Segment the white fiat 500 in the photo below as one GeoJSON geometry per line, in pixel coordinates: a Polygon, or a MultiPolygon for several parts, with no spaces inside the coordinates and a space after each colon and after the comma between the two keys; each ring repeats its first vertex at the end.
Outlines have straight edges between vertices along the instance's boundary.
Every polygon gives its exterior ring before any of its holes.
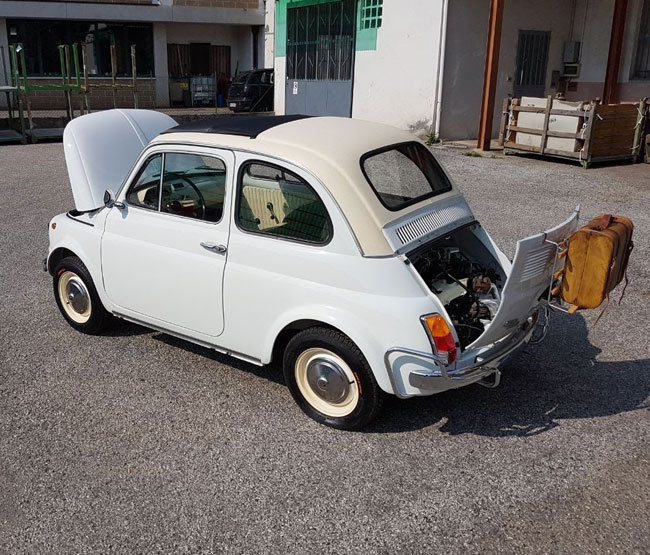
{"type": "Polygon", "coordinates": [[[54,294],[61,313],[76,330],[97,335],[117,316],[260,365],[280,362],[290,392],[304,412],[319,422],[342,429],[360,428],[376,416],[386,393],[406,397],[436,393],[478,382],[491,387],[499,383],[499,365],[536,332],[553,274],[557,244],[576,228],[577,211],[564,224],[519,242],[511,264],[476,220],[464,198],[427,147],[410,134],[384,125],[344,118],[289,116],[265,117],[225,117],[179,125],[165,114],[141,110],[113,110],[79,117],[67,126],[64,136],[65,153],[76,209],[51,219],[49,231],[50,247],[45,267],[53,277],[54,294]]]}

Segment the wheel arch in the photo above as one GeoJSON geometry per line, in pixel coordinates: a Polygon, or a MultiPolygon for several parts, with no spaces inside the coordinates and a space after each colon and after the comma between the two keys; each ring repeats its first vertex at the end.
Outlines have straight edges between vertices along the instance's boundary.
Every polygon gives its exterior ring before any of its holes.
{"type": "Polygon", "coordinates": [[[66,247],[61,246],[54,249],[49,255],[47,261],[47,269],[49,274],[52,275],[54,274],[54,270],[58,263],[63,259],[67,257],[74,256],[80,259],[81,258],[77,253],[66,247]]]}
{"type": "Polygon", "coordinates": [[[315,308],[306,312],[309,314],[318,314],[318,316],[311,316],[294,314],[291,318],[288,314],[285,320],[272,327],[273,331],[268,336],[263,356],[263,363],[282,364],[282,358],[286,345],[298,332],[311,327],[322,327],[340,332],[351,340],[360,350],[366,359],[381,389],[389,393],[393,393],[393,389],[386,369],[383,364],[383,353],[376,339],[369,333],[363,333],[364,327],[362,321],[350,313],[323,309],[319,310],[315,308]]]}
{"type": "Polygon", "coordinates": [[[321,327],[335,330],[347,336],[343,331],[325,322],[314,319],[300,319],[289,323],[276,335],[270,355],[270,362],[273,364],[281,363],[283,355],[287,345],[292,338],[300,332],[306,329],[314,327],[321,327]]]}
{"type": "Polygon", "coordinates": [[[102,275],[101,265],[99,257],[99,244],[95,237],[84,235],[79,238],[71,236],[68,232],[59,236],[50,236],[51,242],[51,249],[47,258],[47,267],[48,273],[53,274],[57,264],[63,259],[68,256],[75,256],[82,262],[89,272],[95,288],[105,308],[110,312],[112,305],[106,295],[102,275]],[[98,253],[93,256],[96,248],[98,253]]]}

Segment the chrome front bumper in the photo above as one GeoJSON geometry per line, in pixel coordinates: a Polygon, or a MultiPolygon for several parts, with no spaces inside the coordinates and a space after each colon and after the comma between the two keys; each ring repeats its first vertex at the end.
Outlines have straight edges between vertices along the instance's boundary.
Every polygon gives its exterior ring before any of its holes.
{"type": "Polygon", "coordinates": [[[513,333],[490,347],[479,351],[465,351],[454,365],[448,367],[441,362],[435,354],[401,347],[393,347],[386,352],[384,359],[394,391],[398,397],[406,397],[411,395],[403,395],[399,390],[390,360],[391,355],[397,353],[424,359],[436,366],[437,370],[415,370],[408,373],[408,381],[411,387],[426,391],[435,393],[457,388],[478,382],[489,376],[498,372],[498,366],[521,347],[528,343],[533,333],[539,317],[539,312],[535,311],[524,324],[513,333]]]}

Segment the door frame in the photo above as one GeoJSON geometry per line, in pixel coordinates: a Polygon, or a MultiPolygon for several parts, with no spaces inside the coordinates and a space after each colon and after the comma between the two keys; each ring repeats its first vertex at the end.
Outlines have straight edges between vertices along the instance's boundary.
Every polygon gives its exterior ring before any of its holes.
{"type": "MultiPolygon", "coordinates": [[[[150,213],[151,217],[164,218],[171,218],[171,221],[188,221],[188,225],[203,228],[208,231],[215,230],[225,234],[225,246],[228,247],[231,231],[232,218],[233,188],[236,179],[235,170],[236,162],[235,153],[232,149],[199,145],[171,143],[158,143],[144,150],[122,184],[116,196],[116,201],[124,203],[127,210],[150,213]],[[222,159],[226,167],[226,179],[224,195],[223,213],[219,222],[210,222],[192,218],[134,206],[126,203],[127,192],[148,159],[157,154],[167,154],[169,153],[202,154],[222,159]]],[[[104,239],[109,229],[109,219],[114,211],[122,213],[118,207],[112,207],[106,216],[102,233],[100,264],[103,290],[110,303],[114,308],[113,312],[121,317],[158,329],[168,330],[178,336],[206,342],[212,344],[215,338],[221,336],[225,330],[225,315],[223,293],[223,285],[228,254],[214,254],[214,261],[222,261],[220,301],[221,319],[221,330],[215,335],[196,330],[122,305],[111,297],[107,285],[104,252],[104,239]]],[[[161,169],[161,187],[164,174],[164,165],[161,169]]]]}
{"type": "MultiPolygon", "coordinates": [[[[352,11],[352,46],[350,54],[350,94],[349,109],[346,117],[352,117],[354,101],[354,88],[356,57],[356,47],[359,4],[360,0],[348,0],[354,4],[354,8],[352,11]]],[[[293,89],[293,82],[302,83],[303,87],[307,87],[307,83],[325,83],[329,82],[338,83],[342,83],[349,80],[334,81],[332,80],[308,79],[293,79],[288,77],[288,62],[285,66],[285,85],[284,89],[285,113],[288,113],[285,106],[288,106],[288,98],[294,95],[289,91],[293,89]]],[[[340,3],[346,0],[327,0],[325,1],[313,0],[313,4],[304,5],[303,3],[296,6],[287,5],[286,10],[286,16],[287,28],[285,42],[285,46],[288,58],[289,24],[289,10],[296,10],[301,8],[314,6],[340,3]]]]}

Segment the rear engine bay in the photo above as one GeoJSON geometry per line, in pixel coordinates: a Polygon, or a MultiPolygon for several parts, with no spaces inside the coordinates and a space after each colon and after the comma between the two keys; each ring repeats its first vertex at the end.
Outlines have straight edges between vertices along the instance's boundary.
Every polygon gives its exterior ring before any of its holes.
{"type": "Polygon", "coordinates": [[[501,293],[507,277],[490,245],[488,236],[477,221],[458,229],[443,237],[434,240],[408,253],[407,257],[431,290],[443,304],[456,330],[461,347],[465,348],[479,337],[489,325],[498,310],[501,299],[501,293]]]}

